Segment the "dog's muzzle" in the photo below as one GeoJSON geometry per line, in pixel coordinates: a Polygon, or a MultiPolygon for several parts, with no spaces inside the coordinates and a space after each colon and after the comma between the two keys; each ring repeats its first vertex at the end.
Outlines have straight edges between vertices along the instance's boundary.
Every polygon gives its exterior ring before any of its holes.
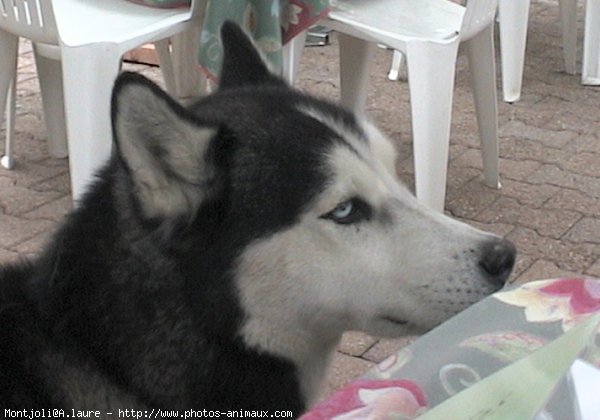
{"type": "Polygon", "coordinates": [[[478,264],[488,276],[490,282],[499,289],[504,286],[514,266],[516,257],[516,248],[510,241],[499,238],[487,242],[482,246],[481,253],[481,258],[478,264]]]}

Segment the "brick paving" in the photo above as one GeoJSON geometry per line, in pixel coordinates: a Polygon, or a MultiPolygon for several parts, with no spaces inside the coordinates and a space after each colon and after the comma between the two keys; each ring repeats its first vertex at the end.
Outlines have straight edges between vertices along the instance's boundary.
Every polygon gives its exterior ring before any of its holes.
{"type": "MultiPolygon", "coordinates": [[[[532,3],[522,100],[514,104],[499,103],[499,123],[502,190],[494,190],[483,186],[478,139],[466,57],[459,57],[453,114],[446,208],[447,213],[476,226],[507,237],[517,245],[519,255],[512,281],[520,283],[538,279],[577,274],[600,277],[600,87],[581,86],[579,77],[563,73],[560,29],[557,0],[539,0],[532,3]]],[[[67,160],[48,157],[41,104],[31,48],[27,43],[22,43],[19,63],[16,150],[17,167],[12,171],[0,170],[0,263],[36,254],[67,211],[71,208],[67,160]]],[[[381,49],[376,56],[371,81],[367,113],[396,143],[400,156],[397,167],[399,175],[409,186],[413,183],[413,173],[409,101],[406,83],[386,80],[392,52],[381,49]]],[[[334,361],[323,395],[362,373],[406,343],[408,339],[394,340],[378,340],[361,333],[350,333],[345,336],[334,361]]],[[[334,36],[332,46],[305,49],[298,88],[335,100],[339,95],[337,47],[334,36]]],[[[155,79],[160,77],[156,68],[127,64],[126,68],[139,71],[155,79]]],[[[579,11],[579,30],[581,38],[583,9],[579,11]]]]}

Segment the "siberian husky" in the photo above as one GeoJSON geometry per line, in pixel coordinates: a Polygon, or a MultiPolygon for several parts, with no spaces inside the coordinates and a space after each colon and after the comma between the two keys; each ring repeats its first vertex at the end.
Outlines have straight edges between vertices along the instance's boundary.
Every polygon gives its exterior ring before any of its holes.
{"type": "Polygon", "coordinates": [[[225,55],[219,91],[186,108],[174,101],[156,85],[140,75],[125,72],[116,80],[112,100],[114,154],[76,210],[71,214],[38,260],[4,267],[0,272],[0,400],[9,410],[99,410],[103,415],[120,409],[161,416],[157,410],[286,410],[298,415],[311,404],[324,377],[328,363],[344,330],[361,330],[373,335],[396,337],[411,331],[426,331],[503,286],[515,261],[513,244],[424,208],[398,180],[394,172],[394,149],[385,136],[367,122],[333,104],[297,92],[269,72],[250,41],[236,25],[227,23],[222,30],[225,55]]]}

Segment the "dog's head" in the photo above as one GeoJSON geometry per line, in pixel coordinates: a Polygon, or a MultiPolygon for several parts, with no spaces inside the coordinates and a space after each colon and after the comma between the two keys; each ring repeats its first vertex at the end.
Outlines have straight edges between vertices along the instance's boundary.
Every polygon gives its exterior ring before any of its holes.
{"type": "Polygon", "coordinates": [[[273,352],[286,353],[284,347],[297,345],[304,340],[335,339],[345,330],[362,330],[377,335],[398,336],[412,328],[429,329],[503,286],[515,261],[515,248],[506,241],[453,220],[421,205],[397,179],[394,171],[395,151],[387,138],[368,122],[330,103],[296,92],[270,73],[244,34],[236,27],[226,23],[222,32],[225,54],[220,90],[185,109],[143,77],[125,73],[117,82],[113,98],[113,122],[119,160],[124,164],[131,180],[131,198],[144,218],[161,224],[184,220],[184,229],[196,232],[202,227],[203,252],[192,250],[188,259],[219,258],[214,271],[231,278],[242,315],[240,334],[247,344],[273,352]],[[277,340],[285,333],[291,341],[284,346],[277,340]]]}

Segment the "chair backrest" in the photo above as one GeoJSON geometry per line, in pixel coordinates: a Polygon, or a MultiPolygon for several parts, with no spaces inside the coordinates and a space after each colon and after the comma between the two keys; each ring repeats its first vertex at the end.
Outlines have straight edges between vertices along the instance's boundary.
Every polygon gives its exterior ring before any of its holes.
{"type": "Polygon", "coordinates": [[[495,17],[498,4],[498,0],[467,0],[465,14],[463,18],[462,26],[460,36],[462,40],[468,40],[477,34],[492,23],[495,17]]]}
{"type": "Polygon", "coordinates": [[[0,0],[0,28],[6,31],[41,43],[54,44],[58,44],[58,37],[56,25],[52,8],[52,1],[46,0],[0,0]]]}

